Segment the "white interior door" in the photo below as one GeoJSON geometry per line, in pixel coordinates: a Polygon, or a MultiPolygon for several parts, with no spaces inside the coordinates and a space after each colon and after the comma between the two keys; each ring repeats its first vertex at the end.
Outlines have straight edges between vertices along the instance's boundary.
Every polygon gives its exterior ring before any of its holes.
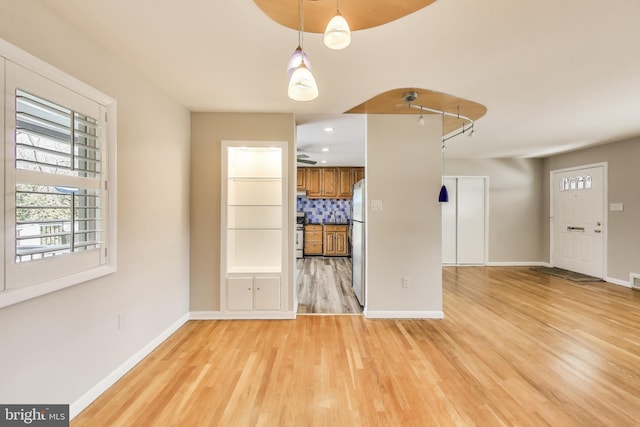
{"type": "Polygon", "coordinates": [[[457,199],[458,205],[457,209],[458,215],[458,264],[484,264],[485,260],[485,179],[481,177],[458,177],[457,199]]]}
{"type": "Polygon", "coordinates": [[[553,185],[551,209],[552,243],[551,253],[553,266],[600,278],[604,275],[604,172],[603,166],[585,168],[553,172],[553,185]]]}
{"type": "Polygon", "coordinates": [[[486,179],[482,177],[445,177],[444,182],[449,194],[449,202],[442,203],[442,264],[459,264],[480,265],[485,263],[486,231],[486,179]]]}

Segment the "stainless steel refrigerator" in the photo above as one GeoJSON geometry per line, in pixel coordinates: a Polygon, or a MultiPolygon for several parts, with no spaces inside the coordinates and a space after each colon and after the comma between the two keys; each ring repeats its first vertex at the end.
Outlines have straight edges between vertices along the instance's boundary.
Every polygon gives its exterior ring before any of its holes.
{"type": "Polygon", "coordinates": [[[365,180],[363,179],[354,184],[353,188],[352,209],[352,284],[355,295],[362,306],[365,306],[365,251],[366,247],[365,240],[365,215],[366,209],[365,180]]]}

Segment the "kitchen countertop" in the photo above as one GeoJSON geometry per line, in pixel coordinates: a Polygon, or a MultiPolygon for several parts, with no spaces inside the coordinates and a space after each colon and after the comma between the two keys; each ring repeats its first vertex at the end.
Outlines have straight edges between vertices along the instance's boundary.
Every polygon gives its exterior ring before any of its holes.
{"type": "Polygon", "coordinates": [[[305,225],[351,225],[351,222],[316,222],[318,223],[312,222],[306,222],[305,225]]]}

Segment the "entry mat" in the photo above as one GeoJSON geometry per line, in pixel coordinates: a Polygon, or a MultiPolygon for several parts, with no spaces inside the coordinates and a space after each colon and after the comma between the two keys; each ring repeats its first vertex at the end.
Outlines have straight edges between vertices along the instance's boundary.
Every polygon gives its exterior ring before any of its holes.
{"type": "Polygon", "coordinates": [[[563,278],[571,281],[578,282],[602,282],[603,280],[599,278],[578,273],[563,269],[558,268],[544,267],[532,267],[531,270],[545,274],[547,274],[563,278]]]}

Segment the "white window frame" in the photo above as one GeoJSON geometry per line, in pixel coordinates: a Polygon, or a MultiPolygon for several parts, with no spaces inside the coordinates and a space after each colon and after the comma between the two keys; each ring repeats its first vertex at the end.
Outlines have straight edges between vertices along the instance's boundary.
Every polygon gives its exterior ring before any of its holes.
{"type": "MultiPolygon", "coordinates": [[[[116,166],[117,104],[114,99],[56,68],[5,41],[0,38],[0,87],[5,96],[0,105],[0,129],[3,129],[0,170],[0,186],[3,190],[3,196],[0,200],[0,223],[4,225],[3,241],[0,245],[0,308],[56,291],[113,273],[117,266],[117,191],[116,166]],[[14,119],[8,120],[8,114],[15,114],[15,91],[7,90],[6,84],[8,67],[14,70],[24,68],[23,74],[32,73],[37,75],[35,81],[48,81],[64,91],[82,96],[100,105],[100,119],[106,147],[103,172],[105,176],[102,190],[103,230],[100,264],[82,268],[82,263],[86,261],[86,254],[81,253],[67,255],[16,265],[15,258],[9,248],[15,247],[15,204],[13,199],[15,188],[13,154],[15,136],[14,119]],[[15,274],[18,269],[31,270],[28,274],[30,278],[26,286],[16,283],[15,274]],[[58,264],[61,268],[41,268],[51,264],[58,264]],[[63,276],[58,273],[63,270],[68,271],[63,276]],[[18,66],[8,65],[10,62],[18,66]]],[[[37,96],[43,96],[36,90],[32,93],[37,96]]]]}

